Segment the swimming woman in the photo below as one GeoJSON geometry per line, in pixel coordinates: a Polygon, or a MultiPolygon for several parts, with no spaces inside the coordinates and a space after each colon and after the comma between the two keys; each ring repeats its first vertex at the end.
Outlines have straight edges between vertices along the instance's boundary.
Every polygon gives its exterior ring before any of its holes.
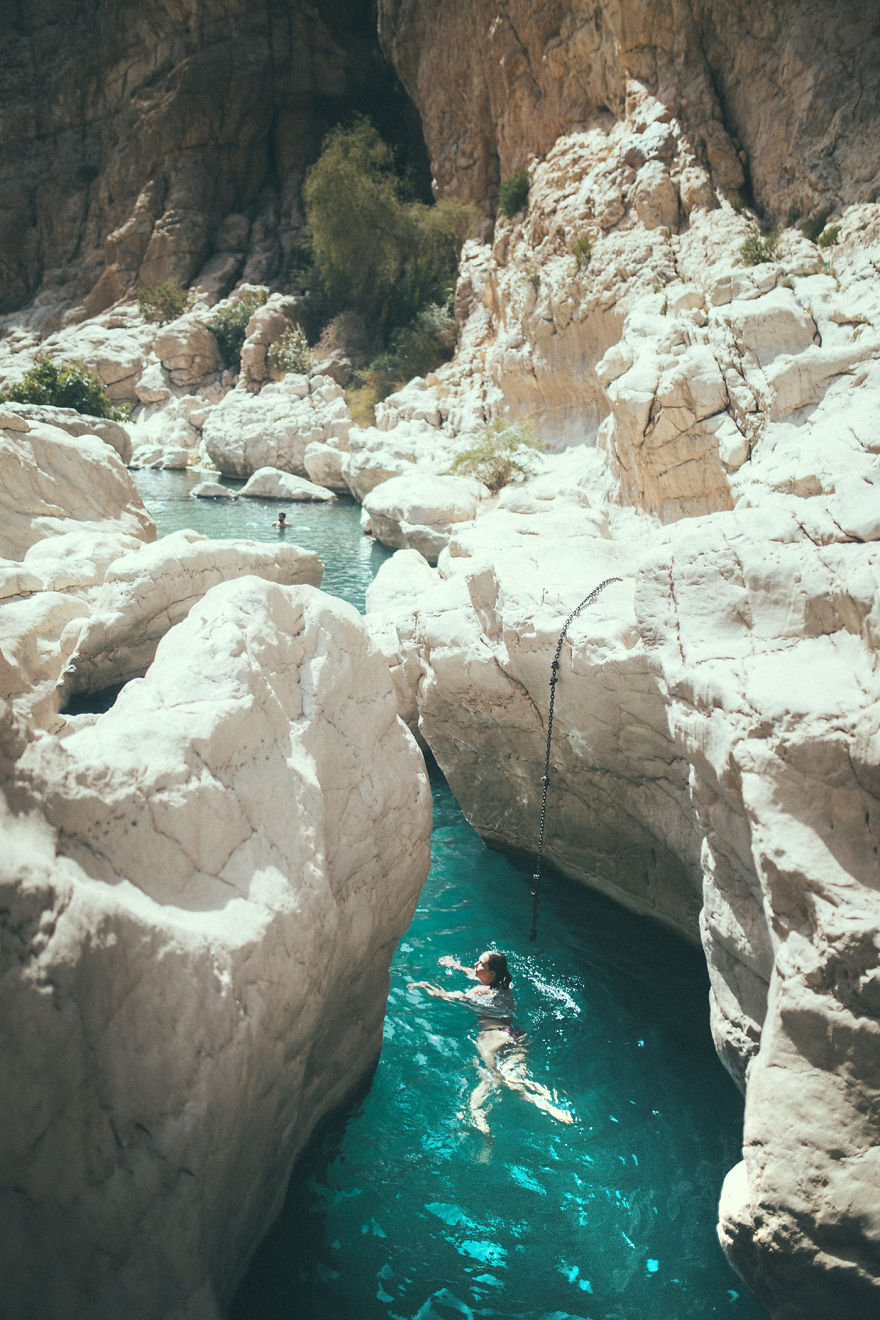
{"type": "Polygon", "coordinates": [[[408,990],[422,989],[432,996],[463,1003],[478,1013],[479,1027],[476,1043],[482,1066],[478,1065],[482,1078],[469,1098],[470,1115],[478,1129],[486,1134],[490,1131],[486,1117],[486,1103],[493,1089],[502,1084],[562,1123],[572,1124],[572,1115],[555,1104],[556,1097],[546,1088],[529,1077],[526,1071],[526,1035],[514,1025],[515,1002],[511,987],[511,978],[505,954],[495,950],[488,950],[481,954],[471,969],[449,956],[440,957],[439,965],[460,971],[479,984],[466,991],[448,991],[427,981],[409,983],[408,990]]]}

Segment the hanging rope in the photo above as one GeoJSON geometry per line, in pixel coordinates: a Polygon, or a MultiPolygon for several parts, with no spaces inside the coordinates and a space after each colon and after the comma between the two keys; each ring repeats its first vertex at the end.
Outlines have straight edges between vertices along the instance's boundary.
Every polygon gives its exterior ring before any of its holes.
{"type": "Polygon", "coordinates": [[[533,883],[532,896],[532,914],[529,938],[533,943],[536,939],[540,896],[543,845],[550,771],[551,746],[556,688],[561,650],[569,625],[587,606],[591,604],[608,585],[622,580],[616,576],[602,581],[568,616],[561,631],[551,666],[551,675],[549,680],[550,694],[544,767],[541,780],[542,792],[535,872],[532,876],[533,883]]]}

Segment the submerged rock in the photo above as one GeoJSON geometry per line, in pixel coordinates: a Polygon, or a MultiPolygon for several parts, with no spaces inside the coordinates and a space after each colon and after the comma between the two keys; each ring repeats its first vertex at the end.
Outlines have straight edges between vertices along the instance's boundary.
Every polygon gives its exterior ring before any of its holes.
{"type": "Polygon", "coordinates": [[[0,1199],[0,1228],[5,1246],[4,1311],[18,1320],[24,1316],[217,1320],[256,1241],[278,1210],[294,1160],[319,1120],[347,1096],[378,1055],[390,960],[427,872],[431,802],[422,759],[397,715],[386,668],[355,611],[307,587],[289,588],[248,578],[214,588],[164,640],[145,679],[126,688],[111,711],[60,741],[45,734],[17,762],[0,863],[4,1066],[0,1072],[1,1144],[7,1191],[0,1199]]]}

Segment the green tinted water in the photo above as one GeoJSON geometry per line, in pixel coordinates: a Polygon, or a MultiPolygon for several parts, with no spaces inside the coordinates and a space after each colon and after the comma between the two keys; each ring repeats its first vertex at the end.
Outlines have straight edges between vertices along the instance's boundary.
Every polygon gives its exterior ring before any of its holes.
{"type": "MultiPolygon", "coordinates": [[[[738,1157],[742,1103],[713,1052],[709,1035],[705,968],[701,956],[656,927],[552,874],[547,875],[537,943],[528,943],[531,904],[528,874],[486,847],[464,819],[443,778],[436,774],[432,868],[412,924],[394,959],[382,1055],[368,1089],[323,1128],[301,1160],[282,1215],[257,1254],[232,1306],[232,1320],[455,1320],[465,1317],[534,1320],[698,1320],[713,1316],[755,1320],[761,1314],[722,1256],[713,1231],[722,1176],[738,1157]],[[528,1031],[527,1064],[530,1076],[554,1091],[575,1122],[564,1125],[507,1090],[493,1097],[488,1138],[477,1130],[466,1110],[477,1076],[474,1017],[465,1008],[406,991],[408,981],[429,978],[453,987],[465,981],[437,964],[449,952],[468,964],[492,941],[509,953],[521,1025],[528,1031]]],[[[138,482],[161,533],[189,524],[211,534],[270,538],[277,505],[249,508],[186,500],[189,478],[178,474],[138,473],[138,482]]],[[[309,507],[301,518],[326,537],[335,566],[325,578],[358,605],[381,552],[361,539],[356,506],[309,507]]]]}
{"type": "MultiPolygon", "coordinates": [[[[333,503],[291,502],[247,498],[232,501],[195,499],[190,496],[191,489],[205,479],[203,474],[144,469],[132,473],[142,498],[157,526],[159,536],[187,527],[209,536],[224,538],[247,538],[265,542],[286,541],[317,552],[325,566],[323,588],[351,602],[363,613],[364,594],[381,563],[392,553],[360,532],[360,507],[352,498],[340,498],[333,503]],[[281,508],[285,511],[289,525],[284,532],[272,527],[281,508]]],[[[221,483],[233,490],[241,489],[242,481],[225,480],[221,483]]]]}

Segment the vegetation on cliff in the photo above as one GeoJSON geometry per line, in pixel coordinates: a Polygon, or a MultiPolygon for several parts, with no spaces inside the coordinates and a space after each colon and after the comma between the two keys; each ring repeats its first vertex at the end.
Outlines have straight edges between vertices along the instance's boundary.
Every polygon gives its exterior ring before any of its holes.
{"type": "Polygon", "coordinates": [[[45,356],[39,358],[6,392],[0,393],[0,403],[8,401],[70,408],[82,414],[115,420],[127,420],[130,415],[128,405],[116,406],[112,404],[99,378],[87,370],[81,363],[55,360],[45,356]]]}
{"type": "Polygon", "coordinates": [[[505,418],[497,418],[480,432],[472,445],[458,454],[449,469],[454,474],[474,477],[495,493],[510,483],[535,474],[538,466],[538,456],[545,447],[536,436],[531,421],[526,419],[515,422],[505,418]]]}

